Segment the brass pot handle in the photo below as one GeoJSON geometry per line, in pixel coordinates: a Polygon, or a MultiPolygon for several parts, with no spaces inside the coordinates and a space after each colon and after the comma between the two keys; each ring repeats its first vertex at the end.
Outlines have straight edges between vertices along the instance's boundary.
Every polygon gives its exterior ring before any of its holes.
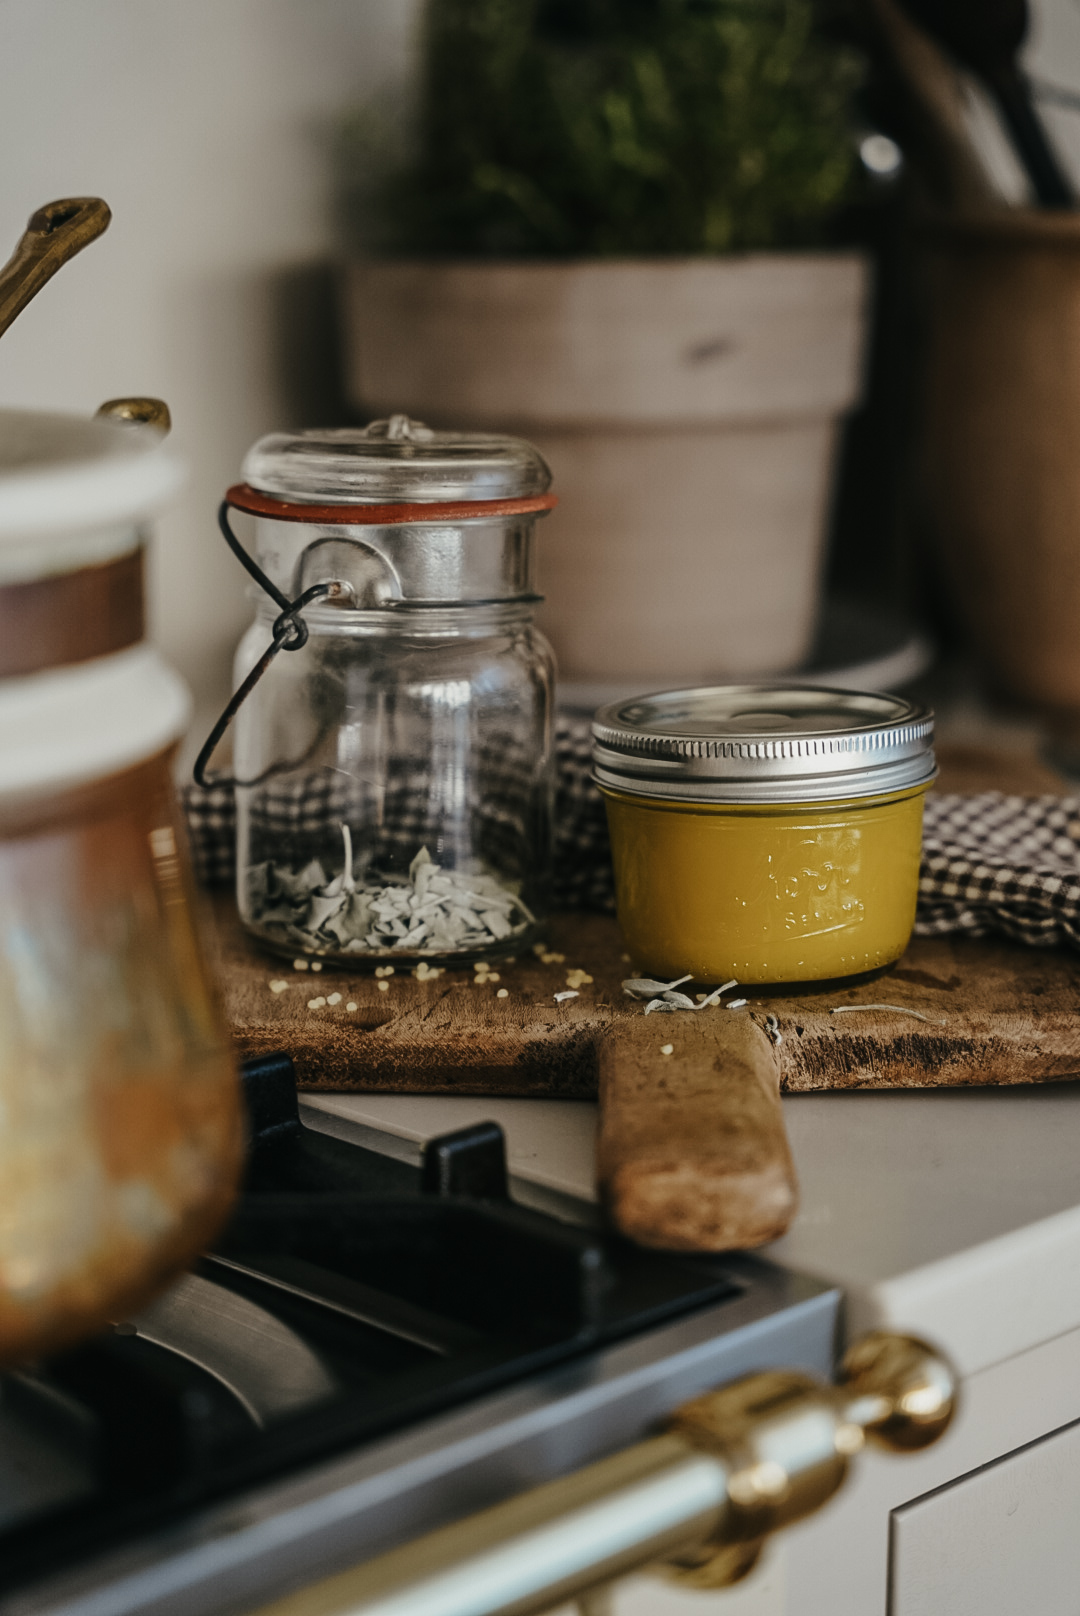
{"type": "Polygon", "coordinates": [[[45,204],[33,214],[12,256],[0,271],[0,336],[57,270],[107,229],[111,218],[110,209],[100,197],[61,199],[45,204]]]}
{"type": "Polygon", "coordinates": [[[926,1447],[945,1433],[956,1408],[956,1376],[941,1355],[917,1338],[876,1332],[858,1341],[842,1362],[840,1383],[833,1387],[791,1370],[760,1372],[696,1399],[676,1411],[665,1433],[263,1607],[258,1616],[517,1616],[548,1610],[627,1573],[651,1567],[699,1588],[718,1588],[737,1580],[754,1565],[767,1534],[809,1515],[833,1495],[845,1479],[850,1461],[867,1440],[900,1453],[926,1447]]]}

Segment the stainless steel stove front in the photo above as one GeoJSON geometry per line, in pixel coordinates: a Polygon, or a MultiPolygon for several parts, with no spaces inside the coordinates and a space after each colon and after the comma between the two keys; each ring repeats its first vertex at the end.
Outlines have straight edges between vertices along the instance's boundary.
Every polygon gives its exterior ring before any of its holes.
{"type": "Polygon", "coordinates": [[[800,1369],[828,1380],[832,1372],[840,1293],[752,1259],[734,1259],[730,1267],[743,1289],[736,1297],[534,1377],[506,1390],[184,1519],[169,1528],[0,1599],[0,1616],[192,1616],[233,1616],[629,1446],[652,1434],[677,1405],[730,1380],[768,1368],[800,1369]]]}

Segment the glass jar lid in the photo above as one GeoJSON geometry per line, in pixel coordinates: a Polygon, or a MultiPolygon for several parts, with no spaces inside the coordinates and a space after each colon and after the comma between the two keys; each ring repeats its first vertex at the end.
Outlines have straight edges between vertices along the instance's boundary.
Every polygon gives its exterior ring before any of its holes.
{"type": "Polygon", "coordinates": [[[602,787],[656,798],[714,803],[759,803],[825,802],[881,795],[929,784],[935,776],[932,711],[898,696],[795,685],[732,685],[657,693],[605,706],[596,713],[593,725],[594,778],[602,787]]]}
{"type": "Polygon", "coordinates": [[[257,491],[291,502],[329,505],[430,503],[516,499],[545,494],[551,484],[551,473],[541,454],[524,439],[490,433],[434,430],[401,414],[366,426],[273,433],[257,441],[243,461],[244,481],[257,491]]]}

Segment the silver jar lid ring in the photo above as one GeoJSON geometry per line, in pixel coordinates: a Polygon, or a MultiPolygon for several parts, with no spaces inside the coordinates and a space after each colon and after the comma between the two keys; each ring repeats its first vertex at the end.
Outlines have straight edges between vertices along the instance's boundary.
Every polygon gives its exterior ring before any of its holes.
{"type": "Polygon", "coordinates": [[[557,506],[558,497],[550,493],[526,497],[479,500],[380,504],[318,505],[281,500],[265,494],[245,482],[227,489],[225,504],[249,514],[281,520],[318,525],[359,525],[382,526],[424,523],[442,523],[544,513],[557,506]]]}
{"type": "Polygon", "coordinates": [[[708,687],[655,693],[599,709],[593,723],[593,773],[601,787],[673,801],[758,804],[833,802],[926,787],[934,777],[933,716],[928,709],[897,695],[775,683],[708,687]]]}

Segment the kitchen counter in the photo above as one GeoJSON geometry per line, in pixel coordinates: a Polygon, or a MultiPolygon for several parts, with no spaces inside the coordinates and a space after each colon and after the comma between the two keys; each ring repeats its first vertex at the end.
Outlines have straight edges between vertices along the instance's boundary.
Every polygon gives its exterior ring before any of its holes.
{"type": "MultiPolygon", "coordinates": [[[[788,1234],[761,1255],[844,1287],[849,1338],[876,1324],[923,1334],[949,1353],[962,1375],[959,1414],[943,1441],[925,1453],[899,1458],[870,1452],[861,1457],[853,1478],[825,1510],[782,1534],[759,1570],[738,1588],[713,1595],[677,1591],[640,1576],[618,1586],[612,1616],[891,1616],[1011,1616],[1026,1608],[1057,1616],[1074,1611],[1080,1551],[1073,1518],[1080,1468],[1080,1081],[1030,1087],[804,1094],[785,1097],[785,1121],[802,1189],[800,1210],[788,1234]]],[[[332,1130],[338,1120],[382,1131],[383,1147],[415,1156],[423,1139],[486,1119],[498,1121],[506,1132],[514,1195],[575,1217],[598,1218],[593,1173],[596,1107],[585,1102],[323,1093],[303,1096],[308,1119],[332,1130]]],[[[984,732],[960,712],[943,774],[944,789],[1031,792],[1077,789],[1043,767],[1029,732],[984,732]]]]}
{"type": "MultiPolygon", "coordinates": [[[[801,1094],[784,1098],[785,1121],[802,1189],[800,1210],[787,1236],[763,1253],[777,1261],[845,1287],[849,1334],[879,1323],[924,1333],[944,1346],[968,1375],[1080,1326],[1080,1082],[1016,1088],[801,1094]]],[[[570,1215],[596,1215],[593,1164],[596,1110],[586,1102],[324,1093],[304,1097],[317,1111],[383,1130],[413,1148],[429,1136],[490,1118],[503,1125],[517,1193],[558,1210],[560,1198],[571,1197],[570,1215]]],[[[1076,791],[1077,785],[1050,768],[1042,758],[1043,737],[1031,721],[990,708],[963,666],[944,670],[945,688],[932,691],[938,726],[939,790],[968,792],[996,789],[1024,794],[1076,791]]]]}
{"type": "MultiPolygon", "coordinates": [[[[786,1124],[801,1182],[801,1209],[789,1233],[762,1255],[845,1287],[848,1336],[877,1323],[922,1334],[944,1348],[963,1373],[959,1414],[944,1440],[926,1453],[900,1457],[865,1453],[853,1479],[823,1511],[782,1534],[758,1570],[740,1587],[711,1596],[665,1588],[647,1576],[621,1583],[609,1616],[859,1616],[1009,1616],[1036,1607],[1046,1616],[1072,1611],[1080,1557],[1071,1509],[1080,1478],[1080,1082],[1024,1088],[790,1095],[784,1102],[786,1124]],[[1049,1592],[1046,1601],[1026,1604],[1024,1588],[1049,1592]]],[[[485,1119],[497,1120],[506,1131],[514,1195],[580,1216],[598,1216],[591,1168],[596,1108],[589,1103],[320,1093],[303,1097],[307,1120],[333,1130],[337,1119],[382,1131],[394,1150],[415,1155],[420,1140],[485,1119]]]]}
{"type": "MultiPolygon", "coordinates": [[[[854,1333],[879,1322],[925,1334],[946,1348],[967,1375],[1080,1326],[1080,1082],[1023,1088],[797,1095],[784,1099],[785,1118],[801,1185],[801,1208],[788,1235],[763,1253],[775,1261],[842,1285],[848,1296],[848,1329],[854,1333]]],[[[589,1103],[347,1094],[310,1094],[303,1100],[320,1113],[385,1131],[408,1145],[480,1120],[497,1120],[506,1132],[515,1192],[558,1208],[562,1197],[589,1204],[595,1200],[592,1160],[596,1108],[589,1103]]]]}

